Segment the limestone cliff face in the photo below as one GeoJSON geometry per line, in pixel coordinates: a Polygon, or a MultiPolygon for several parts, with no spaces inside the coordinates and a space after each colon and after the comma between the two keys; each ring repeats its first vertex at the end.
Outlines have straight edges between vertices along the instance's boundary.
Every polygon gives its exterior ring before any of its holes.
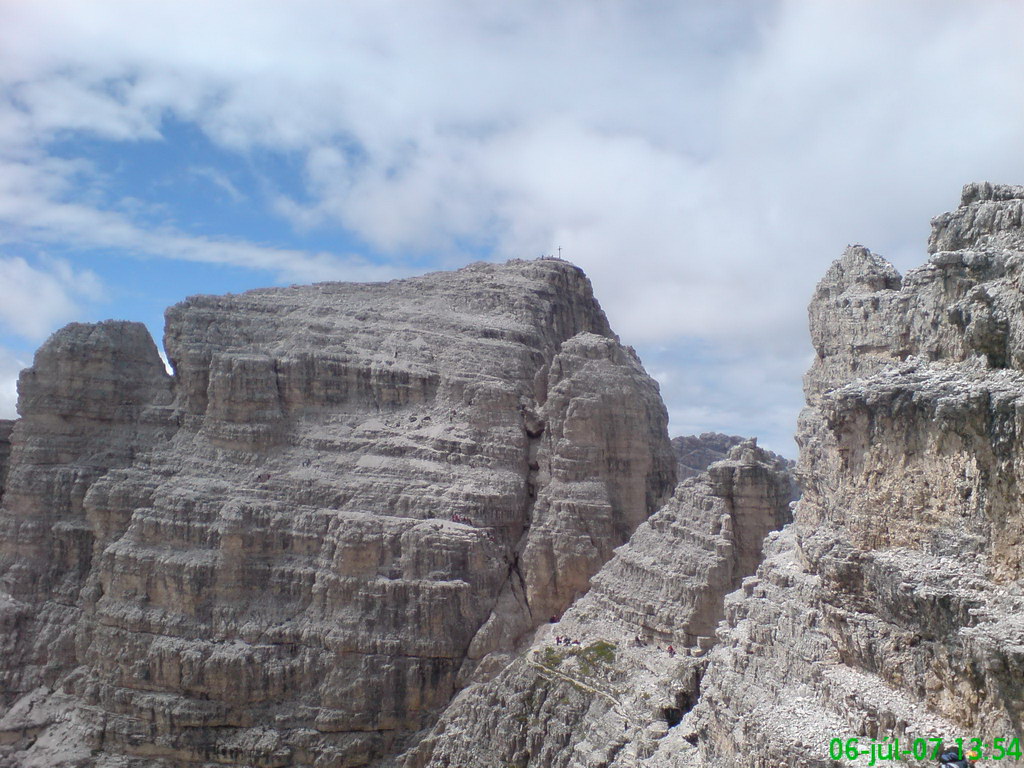
{"type": "Polygon", "coordinates": [[[830,739],[1013,737],[1024,731],[1024,250],[1024,187],[966,186],[959,209],[934,219],[928,263],[904,276],[868,249],[854,245],[827,271],[808,309],[816,358],[805,380],[807,404],[799,423],[801,499],[788,526],[792,482],[784,462],[744,441],[701,474],[674,486],[676,467],[656,386],[611,332],[581,272],[557,260],[484,266],[381,285],[324,285],[192,299],[168,311],[166,344],[176,375],[168,377],[144,328],[126,322],[68,327],[48,341],[20,382],[20,418],[0,453],[0,766],[288,766],[406,768],[744,768],[831,766],[830,739]]]}
{"type": "Polygon", "coordinates": [[[809,311],[817,358],[806,378],[807,408],[799,421],[800,473],[804,491],[792,525],[774,539],[757,579],[729,601],[727,619],[703,681],[701,701],[682,726],[698,744],[698,764],[729,766],[827,766],[830,738],[939,737],[1009,737],[1021,735],[1024,710],[1024,518],[1020,503],[1024,466],[1024,264],[1023,187],[966,186],[959,210],[934,219],[929,263],[902,277],[884,260],[861,247],[850,248],[820,282],[809,311]]]}
{"type": "Polygon", "coordinates": [[[172,419],[168,409],[171,398],[170,380],[145,327],[138,323],[108,322],[95,325],[73,324],[58,332],[38,350],[33,367],[22,372],[19,382],[19,419],[11,432],[4,492],[0,509],[0,648],[0,705],[4,706],[41,685],[54,685],[60,674],[67,671],[82,607],[79,595],[93,567],[94,534],[86,513],[85,497],[92,484],[111,469],[131,465],[138,453],[168,435],[172,419]]]}
{"type": "Polygon", "coordinates": [[[672,498],[638,530],[593,579],[591,590],[556,623],[539,628],[529,649],[491,680],[473,684],[460,693],[438,723],[400,763],[406,768],[490,768],[509,765],[525,768],[637,767],[666,768],[695,749],[672,730],[699,697],[704,652],[712,645],[714,629],[722,617],[724,595],[736,589],[758,567],[764,536],[789,521],[790,475],[777,467],[777,458],[748,441],[733,448],[725,460],[712,464],[706,473],[679,484],[672,498]],[[568,636],[571,645],[557,641],[568,636]]]}
{"type": "Polygon", "coordinates": [[[460,684],[586,590],[591,576],[672,491],[676,472],[657,386],[612,333],[581,270],[556,260],[487,265],[379,285],[327,284],[191,299],[168,310],[165,345],[176,375],[168,378],[144,329],[127,323],[71,327],[53,336],[23,379],[0,527],[0,646],[5,649],[0,751],[11,765],[114,765],[363,766],[397,751],[412,733],[430,724],[460,684]]]}

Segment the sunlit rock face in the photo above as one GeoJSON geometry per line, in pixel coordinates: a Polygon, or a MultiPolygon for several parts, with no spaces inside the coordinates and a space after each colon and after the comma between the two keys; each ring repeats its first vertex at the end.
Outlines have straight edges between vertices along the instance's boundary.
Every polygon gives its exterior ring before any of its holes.
{"type": "Polygon", "coordinates": [[[120,323],[68,327],[48,341],[20,382],[20,419],[0,446],[4,483],[0,521],[0,766],[374,766],[380,768],[760,768],[829,766],[832,739],[1007,738],[1024,731],[1024,459],[1024,187],[966,186],[959,209],[934,219],[928,263],[904,276],[863,246],[852,246],[827,272],[810,303],[810,333],[817,355],[804,381],[807,404],[798,424],[800,499],[790,519],[793,484],[784,462],[747,441],[681,484],[657,387],[611,332],[580,270],[555,260],[488,265],[381,285],[324,285],[192,299],[168,311],[166,346],[176,374],[168,376],[142,326],[120,323]]]}
{"type": "Polygon", "coordinates": [[[681,726],[697,745],[694,765],[748,766],[827,766],[830,739],[900,737],[902,745],[917,737],[1010,737],[1021,734],[1024,709],[1024,520],[1021,505],[1024,456],[1024,269],[1023,188],[975,184],[964,188],[961,207],[934,220],[928,263],[902,277],[884,259],[856,245],[829,269],[810,305],[811,335],[818,355],[805,379],[807,405],[799,424],[801,497],[793,525],[772,540],[756,580],[727,602],[727,620],[702,682],[701,700],[681,726]]]}
{"type": "MultiPolygon", "coordinates": [[[[745,438],[712,432],[708,432],[698,435],[679,436],[672,438],[671,442],[677,461],[678,478],[679,482],[692,477],[696,477],[707,470],[714,463],[728,458],[732,449],[745,442],[745,438]]],[[[769,451],[764,454],[766,460],[770,462],[774,468],[788,474],[791,479],[790,499],[794,501],[799,498],[800,490],[796,481],[794,461],[769,451]]]]}
{"type": "Polygon", "coordinates": [[[168,310],[165,344],[175,375],[169,376],[141,324],[69,325],[44,345],[20,383],[20,418],[12,431],[0,526],[0,765],[197,766],[367,766],[398,752],[446,706],[459,685],[496,666],[531,632],[588,590],[591,577],[672,492],[676,471],[660,395],[631,349],[619,345],[581,270],[558,260],[488,264],[384,284],[326,284],[192,298],[168,310]]]}
{"type": "Polygon", "coordinates": [[[111,470],[130,466],[139,453],[168,438],[173,431],[171,383],[147,330],[141,324],[111,321],[92,325],[72,324],[52,336],[37,352],[34,366],[22,372],[18,383],[20,419],[9,429],[0,518],[0,648],[0,703],[5,707],[40,685],[53,686],[69,666],[82,612],[81,592],[93,568],[95,531],[88,518],[85,500],[89,487],[111,470]]]}

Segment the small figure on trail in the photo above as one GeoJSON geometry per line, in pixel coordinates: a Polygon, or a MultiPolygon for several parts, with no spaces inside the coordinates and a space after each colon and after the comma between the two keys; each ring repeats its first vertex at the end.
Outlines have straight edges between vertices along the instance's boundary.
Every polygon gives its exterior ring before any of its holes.
{"type": "Polygon", "coordinates": [[[557,623],[558,619],[556,615],[552,615],[549,620],[549,623],[557,623]]]}
{"type": "Polygon", "coordinates": [[[976,763],[979,758],[978,753],[972,750],[968,751],[966,755],[962,756],[959,748],[955,746],[945,748],[939,757],[940,765],[949,768],[969,768],[976,763]]]}
{"type": "Polygon", "coordinates": [[[668,645],[667,651],[670,657],[674,657],[676,653],[674,648],[672,645],[668,645]]]}

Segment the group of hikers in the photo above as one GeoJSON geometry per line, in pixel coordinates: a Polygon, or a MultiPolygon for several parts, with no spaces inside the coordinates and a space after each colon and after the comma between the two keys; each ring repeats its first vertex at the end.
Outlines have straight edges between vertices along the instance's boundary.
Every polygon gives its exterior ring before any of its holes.
{"type": "MultiPolygon", "coordinates": [[[[638,635],[634,637],[633,643],[635,647],[647,647],[649,643],[638,635]]],[[[674,657],[676,655],[676,651],[673,645],[667,645],[666,651],[670,657],[674,657]]],[[[660,644],[656,646],[658,650],[662,650],[660,644]]]]}

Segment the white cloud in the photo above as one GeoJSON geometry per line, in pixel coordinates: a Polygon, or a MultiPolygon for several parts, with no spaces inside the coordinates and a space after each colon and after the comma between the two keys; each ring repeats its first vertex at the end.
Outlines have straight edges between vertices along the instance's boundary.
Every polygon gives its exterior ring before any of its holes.
{"type": "Polygon", "coordinates": [[[17,418],[17,381],[20,370],[30,365],[10,350],[0,346],[0,419],[12,419],[17,418]]]}
{"type": "Polygon", "coordinates": [[[55,328],[80,313],[82,301],[99,300],[104,290],[98,278],[88,270],[76,270],[67,261],[54,259],[39,267],[34,266],[21,257],[0,257],[0,330],[36,340],[43,338],[55,328]]]}
{"type": "Polygon", "coordinates": [[[0,109],[0,218],[9,234],[271,270],[288,279],[375,279],[408,273],[402,257],[415,251],[449,251],[457,264],[466,243],[492,244],[496,258],[562,251],[587,271],[616,329],[626,341],[675,349],[675,360],[657,359],[676,422],[698,425],[697,412],[725,420],[751,418],[751,430],[791,430],[807,348],[805,305],[818,278],[848,242],[863,242],[907,268],[923,259],[928,217],[955,205],[960,184],[971,180],[1024,181],[1023,49],[1018,40],[1024,16],[1022,3],[907,0],[900,3],[804,0],[627,4],[588,0],[502,4],[479,2],[354,2],[84,3],[67,1],[0,5],[0,69],[7,83],[8,107],[0,109]],[[338,221],[377,248],[395,254],[394,266],[376,266],[349,255],[318,254],[145,226],[88,198],[81,183],[89,168],[46,155],[47,140],[73,129],[133,142],[153,138],[166,114],[194,124],[222,147],[241,154],[270,149],[303,160],[303,194],[270,190],[267,210],[305,230],[338,221]],[[685,389],[692,340],[700,338],[720,348],[719,362],[703,360],[705,385],[685,389]],[[706,407],[694,402],[717,391],[745,402],[732,411],[720,396],[706,407]]]}
{"type": "Polygon", "coordinates": [[[194,166],[187,169],[187,174],[193,178],[212,185],[224,193],[231,202],[239,204],[248,198],[231,180],[228,175],[213,167],[205,166],[194,166]]]}
{"type": "Polygon", "coordinates": [[[406,273],[400,267],[373,264],[357,255],[345,256],[265,246],[235,238],[186,235],[170,227],[148,228],[137,224],[120,212],[59,199],[58,192],[68,184],[63,167],[53,172],[44,164],[5,162],[0,158],[0,218],[6,225],[0,241],[14,241],[20,237],[82,248],[117,248],[129,253],[197,262],[231,265],[275,272],[283,279],[300,282],[334,279],[365,280],[389,279],[406,273]]]}
{"type": "Polygon", "coordinates": [[[17,418],[17,380],[20,372],[23,368],[28,367],[30,363],[10,349],[0,346],[0,419],[12,419],[17,418]]]}

